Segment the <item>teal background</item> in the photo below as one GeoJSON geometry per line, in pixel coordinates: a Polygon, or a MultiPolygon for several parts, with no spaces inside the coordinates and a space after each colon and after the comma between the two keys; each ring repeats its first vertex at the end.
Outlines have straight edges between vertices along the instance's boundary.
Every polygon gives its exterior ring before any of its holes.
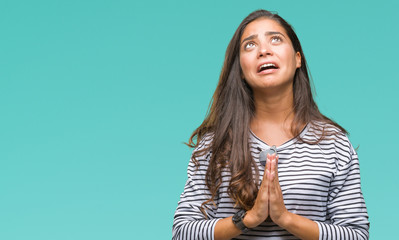
{"type": "Polygon", "coordinates": [[[182,144],[202,121],[218,79],[228,42],[242,19],[252,11],[261,8],[276,11],[294,26],[300,39],[311,70],[317,94],[316,99],[323,113],[337,121],[351,133],[350,138],[354,146],[359,146],[362,186],[371,221],[371,239],[389,239],[396,234],[398,209],[398,159],[397,155],[398,115],[398,51],[399,34],[397,30],[399,4],[392,1],[215,1],[43,1],[18,1],[0,0],[0,239],[8,240],[83,239],[170,239],[174,211],[186,180],[186,168],[192,151],[182,144]]]}

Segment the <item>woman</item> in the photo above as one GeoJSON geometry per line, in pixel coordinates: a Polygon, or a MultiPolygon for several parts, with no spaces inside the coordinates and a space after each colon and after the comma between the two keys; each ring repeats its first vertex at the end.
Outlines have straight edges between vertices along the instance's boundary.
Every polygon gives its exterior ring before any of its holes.
{"type": "Polygon", "coordinates": [[[212,104],[208,115],[200,127],[195,130],[189,141],[190,146],[195,147],[188,169],[188,179],[176,211],[173,226],[173,239],[336,239],[368,239],[369,224],[367,211],[360,187],[360,175],[357,155],[347,137],[343,128],[320,113],[312,95],[306,61],[299,41],[291,26],[279,16],[264,10],[258,10],[246,17],[236,31],[227,49],[225,60],[218,85],[213,97],[212,104]]]}

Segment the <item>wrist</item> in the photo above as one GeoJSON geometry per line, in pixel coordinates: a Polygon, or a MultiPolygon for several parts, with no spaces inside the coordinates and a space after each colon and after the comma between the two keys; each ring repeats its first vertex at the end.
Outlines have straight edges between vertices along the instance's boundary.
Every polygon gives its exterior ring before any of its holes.
{"type": "Polygon", "coordinates": [[[243,232],[244,233],[249,231],[250,229],[245,225],[243,220],[244,220],[245,217],[247,212],[245,210],[241,209],[233,215],[232,220],[232,221],[236,228],[243,232]]]}
{"type": "Polygon", "coordinates": [[[253,228],[258,226],[261,222],[256,216],[253,212],[252,210],[248,210],[243,220],[244,225],[248,228],[253,228]]]}
{"type": "Polygon", "coordinates": [[[281,216],[275,223],[281,227],[281,228],[285,229],[289,228],[290,225],[291,227],[293,217],[293,213],[289,212],[290,211],[285,211],[281,216]]]}

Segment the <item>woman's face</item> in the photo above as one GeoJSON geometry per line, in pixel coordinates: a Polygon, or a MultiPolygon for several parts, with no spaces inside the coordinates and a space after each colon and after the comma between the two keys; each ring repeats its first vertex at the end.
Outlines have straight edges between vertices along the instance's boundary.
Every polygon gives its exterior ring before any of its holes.
{"type": "Polygon", "coordinates": [[[275,21],[267,18],[260,18],[248,24],[244,31],[240,41],[240,64],[244,77],[253,90],[271,88],[271,87],[288,86],[292,85],[296,69],[301,66],[301,55],[293,49],[292,43],[283,27],[275,21]]]}

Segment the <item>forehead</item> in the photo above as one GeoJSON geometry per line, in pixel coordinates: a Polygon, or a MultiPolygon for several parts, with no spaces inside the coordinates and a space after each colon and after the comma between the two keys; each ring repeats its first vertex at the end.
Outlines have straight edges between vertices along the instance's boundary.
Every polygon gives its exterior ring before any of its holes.
{"type": "Polygon", "coordinates": [[[260,18],[253,21],[247,25],[241,37],[241,41],[245,38],[249,36],[258,34],[259,36],[264,34],[266,32],[279,32],[283,34],[284,36],[288,37],[286,32],[284,28],[277,22],[274,20],[266,18],[260,18]]]}

